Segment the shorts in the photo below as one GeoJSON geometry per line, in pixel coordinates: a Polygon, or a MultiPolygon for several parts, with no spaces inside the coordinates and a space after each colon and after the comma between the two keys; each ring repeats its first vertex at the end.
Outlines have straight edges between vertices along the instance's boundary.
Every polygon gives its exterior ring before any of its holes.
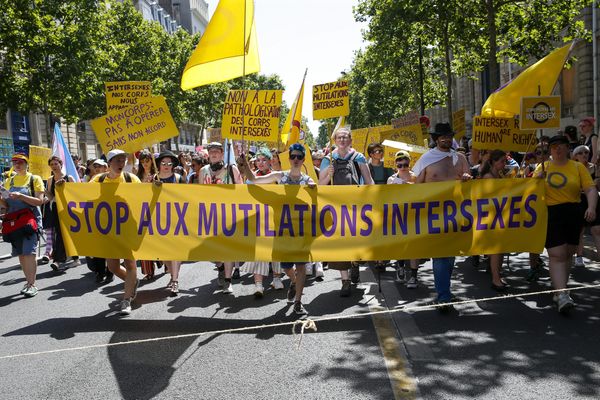
{"type": "Polygon", "coordinates": [[[328,268],[334,270],[349,270],[352,266],[352,262],[350,261],[347,261],[343,262],[328,262],[328,268]]]}
{"type": "Polygon", "coordinates": [[[292,268],[297,264],[306,264],[306,262],[281,262],[280,265],[281,268],[284,269],[288,269],[292,268]]]}
{"type": "Polygon", "coordinates": [[[559,205],[548,206],[548,220],[547,233],[545,245],[547,249],[565,244],[578,246],[581,231],[584,223],[583,214],[580,203],[564,203],[559,205]]]}
{"type": "Polygon", "coordinates": [[[38,234],[34,234],[28,237],[23,236],[16,240],[11,243],[12,247],[11,254],[12,256],[31,255],[35,255],[37,251],[38,243],[38,234]]]}
{"type": "MultiPolygon", "coordinates": [[[[584,224],[588,226],[595,226],[600,225],[600,198],[597,199],[596,210],[596,216],[594,220],[590,222],[588,222],[584,220],[584,224]]],[[[581,208],[581,212],[582,218],[584,218],[585,212],[588,206],[587,196],[583,193],[581,196],[581,202],[580,204],[581,208]]]]}

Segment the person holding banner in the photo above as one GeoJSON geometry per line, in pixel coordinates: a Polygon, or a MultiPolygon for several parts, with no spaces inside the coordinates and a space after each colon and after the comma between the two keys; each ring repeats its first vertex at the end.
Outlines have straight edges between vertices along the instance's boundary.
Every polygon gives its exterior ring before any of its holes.
{"type": "MultiPolygon", "coordinates": [[[[555,289],[566,289],[573,256],[577,247],[583,223],[582,214],[586,222],[594,221],[596,217],[596,208],[598,193],[591,177],[584,164],[568,159],[570,151],[568,138],[556,135],[549,140],[551,159],[537,167],[535,173],[537,177],[545,179],[546,199],[548,210],[548,218],[547,233],[545,245],[549,256],[549,267],[552,284],[555,289]],[[580,204],[581,199],[580,194],[583,190],[589,203],[586,209],[583,213],[580,204]]],[[[575,304],[568,291],[562,291],[553,295],[553,300],[561,313],[573,308],[575,304]]]]}
{"type": "MultiPolygon", "coordinates": [[[[374,184],[365,156],[361,153],[352,148],[352,139],[351,130],[347,128],[340,128],[332,133],[332,139],[335,143],[336,147],[331,153],[328,158],[322,160],[319,178],[319,184],[324,185],[330,184],[337,185],[345,185],[374,184]]],[[[351,283],[359,283],[359,272],[358,265],[354,264],[350,261],[343,261],[341,262],[329,262],[328,264],[330,269],[336,269],[340,271],[342,286],[340,293],[340,297],[349,297],[351,294],[351,283]]]]}
{"type": "MultiPolygon", "coordinates": [[[[316,184],[311,177],[303,173],[302,169],[305,157],[305,147],[299,143],[294,143],[289,148],[290,171],[274,171],[268,174],[260,176],[252,172],[244,156],[243,155],[238,158],[238,164],[246,179],[257,184],[266,184],[273,183],[295,185],[305,185],[312,188],[316,187],[316,184]]],[[[293,310],[295,314],[302,315],[307,313],[302,304],[301,299],[306,279],[306,262],[281,262],[281,267],[289,277],[291,282],[287,296],[288,302],[293,302],[293,310]]]]}
{"type": "MultiPolygon", "coordinates": [[[[26,210],[37,223],[37,230],[42,229],[42,216],[39,208],[44,202],[44,184],[42,178],[28,172],[28,159],[26,155],[21,153],[15,153],[11,160],[15,174],[5,180],[0,201],[0,205],[8,209],[8,213],[3,216],[3,224],[8,222],[11,214],[17,211],[26,210]]],[[[20,265],[24,273],[26,282],[20,293],[27,297],[34,297],[39,292],[35,284],[37,268],[36,254],[39,238],[39,230],[32,234],[21,229],[10,234],[10,241],[12,249],[11,256],[18,256],[20,265]]],[[[5,241],[8,234],[3,227],[3,234],[5,241]]]]}
{"type": "MultiPolygon", "coordinates": [[[[120,312],[123,316],[131,314],[132,308],[132,303],[135,299],[139,282],[137,278],[137,269],[135,260],[131,259],[125,259],[122,266],[119,259],[106,259],[108,270],[113,274],[120,278],[124,281],[124,290],[123,299],[120,304],[120,312]]],[[[107,173],[97,175],[91,179],[91,183],[141,183],[138,177],[131,173],[124,171],[127,161],[127,153],[119,149],[115,149],[108,152],[107,159],[109,169],[107,173]]]]}
{"type": "MultiPolygon", "coordinates": [[[[431,136],[435,143],[435,147],[430,150],[421,157],[414,165],[413,171],[417,177],[416,183],[422,183],[461,180],[465,181],[473,178],[469,173],[469,165],[464,155],[456,152],[452,149],[453,139],[455,133],[449,123],[437,123],[431,136]]],[[[451,278],[454,266],[455,257],[445,257],[443,258],[433,258],[433,265],[434,281],[437,294],[435,303],[442,304],[452,302],[451,283],[451,278]]],[[[442,306],[438,309],[442,312],[448,312],[452,308],[448,306],[442,306]]]]}
{"type": "MultiPolygon", "coordinates": [[[[185,177],[173,172],[173,170],[179,163],[178,158],[175,154],[169,151],[161,152],[156,160],[159,170],[158,174],[155,175],[153,182],[158,185],[165,183],[177,184],[178,183],[185,183],[185,177]]],[[[179,294],[178,284],[178,280],[181,263],[180,261],[164,261],[165,265],[167,266],[168,270],[171,275],[171,279],[167,285],[167,289],[169,289],[173,298],[179,294]]]]}
{"type": "Polygon", "coordinates": [[[142,150],[139,154],[139,164],[138,169],[136,174],[141,182],[152,182],[156,173],[156,166],[153,160],[153,155],[150,151],[146,150],[142,150]]]}
{"type": "MultiPolygon", "coordinates": [[[[222,144],[218,142],[211,142],[206,147],[209,159],[209,164],[203,167],[200,171],[200,176],[199,180],[201,184],[243,184],[239,169],[234,165],[229,165],[224,162],[224,149],[222,144]]],[[[234,264],[233,262],[218,263],[218,283],[224,294],[233,294],[234,290],[231,282],[234,264]]]]}

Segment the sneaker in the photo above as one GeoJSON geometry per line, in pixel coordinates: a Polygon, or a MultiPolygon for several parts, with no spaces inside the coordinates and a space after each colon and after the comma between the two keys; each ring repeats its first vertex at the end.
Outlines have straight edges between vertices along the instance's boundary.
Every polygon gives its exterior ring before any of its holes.
{"type": "Polygon", "coordinates": [[[552,300],[554,303],[558,303],[559,295],[559,293],[555,293],[552,298],[552,300]]]}
{"type": "Polygon", "coordinates": [[[232,279],[236,279],[236,280],[240,279],[240,273],[239,268],[234,268],[232,275],[232,279]]]}
{"type": "Polygon", "coordinates": [[[220,266],[218,270],[218,275],[217,282],[219,287],[222,288],[225,286],[225,274],[224,267],[220,266]]]}
{"type": "Polygon", "coordinates": [[[282,290],[284,287],[283,283],[280,277],[273,277],[272,284],[271,282],[271,287],[276,290],[282,290]]]}
{"type": "Polygon", "coordinates": [[[567,312],[569,310],[575,307],[575,304],[571,297],[570,297],[568,292],[561,292],[558,297],[557,306],[558,304],[558,312],[561,313],[567,312]]]}
{"type": "Polygon", "coordinates": [[[351,281],[349,280],[343,280],[342,283],[342,287],[340,291],[340,297],[350,297],[351,293],[351,281]]]}
{"type": "Polygon", "coordinates": [[[170,280],[166,286],[166,289],[171,289],[171,288],[173,284],[173,280],[170,280]]]}
{"type": "Polygon", "coordinates": [[[59,264],[55,262],[52,262],[50,265],[51,269],[55,272],[59,272],[60,270],[59,264]]]}
{"type": "Polygon", "coordinates": [[[293,303],[295,298],[296,292],[296,288],[295,284],[290,284],[290,286],[287,293],[287,299],[288,303],[293,303]]]}
{"type": "Polygon", "coordinates": [[[43,265],[48,264],[50,260],[49,256],[45,255],[43,256],[37,260],[37,265],[43,265]]]}
{"type": "Polygon", "coordinates": [[[585,267],[585,264],[583,260],[583,257],[579,256],[576,256],[575,258],[574,267],[585,267]]]}
{"type": "Polygon", "coordinates": [[[350,272],[350,277],[351,283],[357,285],[360,281],[360,273],[359,266],[358,264],[353,262],[351,265],[350,272]]]}
{"type": "Polygon", "coordinates": [[[321,262],[316,262],[314,266],[315,272],[315,279],[318,283],[319,282],[323,281],[324,277],[323,266],[321,262]]]}
{"type": "Polygon", "coordinates": [[[113,282],[114,278],[114,274],[110,272],[107,271],[105,278],[103,283],[107,284],[113,282]]]}
{"type": "Polygon", "coordinates": [[[139,279],[136,279],[135,285],[133,290],[133,294],[131,298],[131,301],[135,300],[135,298],[136,298],[139,285],[139,279]]]}
{"type": "Polygon", "coordinates": [[[69,261],[69,267],[74,267],[82,265],[79,259],[80,258],[71,258],[73,259],[69,261]]]}
{"type": "Polygon", "coordinates": [[[262,282],[258,282],[254,284],[256,285],[255,286],[254,296],[257,300],[258,299],[262,298],[264,294],[264,290],[262,282]]]}
{"type": "Polygon", "coordinates": [[[170,288],[171,296],[173,297],[177,296],[179,292],[178,287],[178,281],[173,281],[171,284],[170,288]]]}
{"type": "Polygon", "coordinates": [[[293,312],[297,315],[304,315],[308,314],[306,310],[300,301],[295,301],[294,304],[293,308],[293,312]]]}
{"type": "Polygon", "coordinates": [[[120,308],[120,314],[123,315],[130,315],[132,311],[131,302],[131,300],[129,299],[124,299],[121,301],[120,308]]]}
{"type": "Polygon", "coordinates": [[[438,300],[435,300],[429,304],[434,305],[438,305],[437,310],[442,314],[446,314],[454,310],[454,306],[450,304],[445,304],[449,302],[445,302],[447,301],[442,302],[438,300]]]}
{"type": "Polygon", "coordinates": [[[225,281],[223,286],[222,293],[227,294],[233,294],[234,292],[232,284],[230,281],[225,281]]]}
{"type": "Polygon", "coordinates": [[[26,283],[20,291],[21,294],[25,294],[26,290],[27,291],[29,287],[28,283],[27,285],[26,283]]]}
{"type": "Polygon", "coordinates": [[[96,280],[95,278],[96,283],[102,283],[104,281],[105,277],[105,275],[104,274],[96,273],[96,280]]]}
{"type": "Polygon", "coordinates": [[[418,279],[415,277],[413,276],[409,278],[409,279],[406,283],[406,287],[409,289],[414,289],[418,287],[418,279]]]}
{"type": "Polygon", "coordinates": [[[398,266],[398,267],[396,270],[396,278],[397,282],[401,283],[405,283],[406,281],[406,270],[404,266],[398,266]]]}
{"type": "Polygon", "coordinates": [[[315,271],[314,264],[312,263],[307,263],[305,269],[306,267],[306,276],[313,276],[315,271]]]}
{"type": "Polygon", "coordinates": [[[25,297],[33,297],[37,295],[38,294],[38,290],[36,286],[34,285],[30,285],[23,294],[24,294],[25,297]]]}

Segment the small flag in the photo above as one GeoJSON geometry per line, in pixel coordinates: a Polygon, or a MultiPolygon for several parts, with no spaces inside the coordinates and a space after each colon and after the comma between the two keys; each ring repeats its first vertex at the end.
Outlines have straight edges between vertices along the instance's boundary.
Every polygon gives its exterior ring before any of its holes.
{"type": "Polygon", "coordinates": [[[73,178],[75,182],[80,182],[80,178],[76,167],[74,163],[68,148],[65,142],[61,131],[58,123],[55,123],[53,137],[52,151],[52,155],[60,158],[63,164],[62,169],[63,174],[69,175],[73,178]]]}
{"type": "Polygon", "coordinates": [[[304,139],[303,131],[301,133],[302,114],[304,91],[304,85],[307,71],[306,69],[300,89],[294,102],[291,107],[281,132],[281,136],[282,142],[289,146],[292,144],[297,143],[304,139]]]}

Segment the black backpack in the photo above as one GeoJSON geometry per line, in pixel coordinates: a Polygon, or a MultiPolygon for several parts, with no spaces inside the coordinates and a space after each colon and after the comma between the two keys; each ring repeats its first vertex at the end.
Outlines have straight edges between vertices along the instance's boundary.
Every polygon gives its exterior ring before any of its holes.
{"type": "Polygon", "coordinates": [[[361,175],[359,166],[355,159],[359,154],[356,152],[348,160],[340,159],[334,159],[332,160],[334,168],[333,183],[335,185],[359,185],[361,175]]]}

